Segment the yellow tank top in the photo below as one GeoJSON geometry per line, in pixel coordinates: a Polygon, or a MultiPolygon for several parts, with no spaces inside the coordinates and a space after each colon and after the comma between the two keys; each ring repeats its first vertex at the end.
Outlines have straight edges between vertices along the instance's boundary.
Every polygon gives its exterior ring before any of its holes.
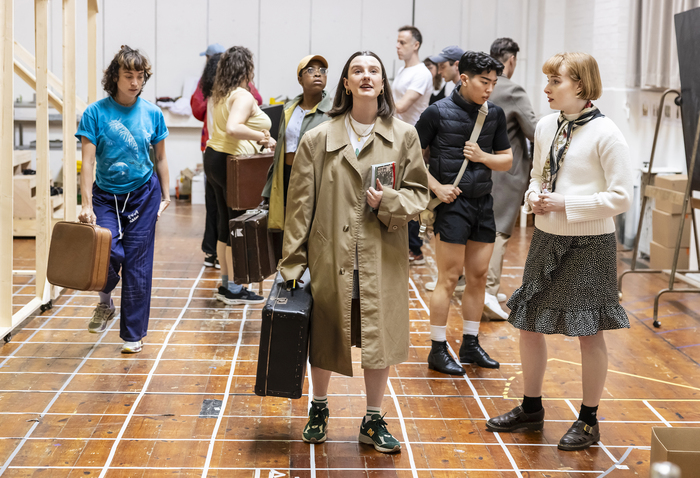
{"type": "MultiPolygon", "coordinates": [[[[242,88],[238,87],[232,91],[226,99],[214,105],[212,99],[209,100],[208,109],[208,114],[211,114],[211,120],[209,126],[209,133],[210,137],[206,145],[218,152],[234,155],[254,154],[260,151],[260,147],[255,141],[247,140],[241,140],[234,138],[226,133],[226,124],[229,117],[229,110],[227,106],[232,95],[242,88]]],[[[256,104],[254,114],[249,117],[244,125],[256,131],[269,130],[272,124],[270,119],[256,104]]]]}

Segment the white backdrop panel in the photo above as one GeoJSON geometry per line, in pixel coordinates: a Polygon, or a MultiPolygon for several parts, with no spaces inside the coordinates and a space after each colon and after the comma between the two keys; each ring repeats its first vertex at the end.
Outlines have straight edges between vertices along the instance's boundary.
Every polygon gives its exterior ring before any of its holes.
{"type": "Polygon", "coordinates": [[[437,9],[435,2],[431,0],[416,0],[416,8],[415,12],[416,22],[416,27],[420,30],[423,37],[423,44],[420,50],[421,59],[438,53],[447,46],[456,45],[465,48],[461,41],[463,26],[467,27],[462,23],[462,12],[464,4],[462,0],[442,0],[437,9]]]}
{"type": "Polygon", "coordinates": [[[379,56],[386,67],[389,79],[393,80],[395,72],[403,65],[403,61],[399,61],[396,52],[396,43],[398,35],[398,28],[405,25],[410,25],[412,20],[412,0],[362,0],[362,16],[361,49],[370,50],[379,56]]]}
{"type": "Polygon", "coordinates": [[[205,62],[205,57],[198,55],[207,48],[206,30],[207,18],[206,8],[202,8],[201,2],[194,2],[190,0],[157,0],[157,24],[156,28],[157,36],[156,56],[162,69],[157,76],[155,84],[157,95],[175,97],[180,96],[185,79],[189,77],[197,77],[201,75],[205,62]]]}
{"type": "MultiPolygon", "coordinates": [[[[362,16],[359,8],[348,8],[348,3],[343,0],[332,0],[320,1],[312,1],[311,12],[311,53],[323,55],[329,63],[329,75],[326,89],[334,96],[343,66],[351,54],[361,49],[361,27],[362,16]],[[337,14],[342,11],[342,15],[337,14]]],[[[301,87],[296,87],[297,94],[301,92],[301,87]]],[[[292,76],[296,70],[290,72],[292,76]]],[[[300,55],[297,61],[304,56],[300,55]]]]}
{"type": "Polygon", "coordinates": [[[283,95],[293,97],[298,91],[297,84],[293,76],[300,58],[309,54],[310,47],[311,15],[311,0],[298,0],[293,2],[286,0],[261,0],[259,71],[259,88],[265,103],[272,97],[283,95]]]}
{"type": "MultiPolygon", "coordinates": [[[[141,97],[155,103],[157,78],[159,74],[168,74],[164,71],[159,73],[159,64],[156,53],[156,0],[106,0],[102,6],[99,15],[107,20],[102,25],[104,35],[103,56],[103,67],[106,68],[122,45],[127,45],[132,48],[141,50],[151,61],[153,68],[153,75],[145,86],[141,97]]],[[[164,65],[165,69],[169,65],[164,65]]]]}
{"type": "MultiPolygon", "coordinates": [[[[219,43],[227,49],[235,45],[247,47],[253,52],[257,78],[253,80],[259,88],[260,49],[259,44],[259,20],[260,0],[239,1],[233,2],[229,0],[208,0],[209,4],[208,33],[208,39],[207,44],[219,43]]],[[[266,103],[268,98],[263,94],[266,103]]],[[[207,28],[204,24],[201,28],[207,28]]]]}

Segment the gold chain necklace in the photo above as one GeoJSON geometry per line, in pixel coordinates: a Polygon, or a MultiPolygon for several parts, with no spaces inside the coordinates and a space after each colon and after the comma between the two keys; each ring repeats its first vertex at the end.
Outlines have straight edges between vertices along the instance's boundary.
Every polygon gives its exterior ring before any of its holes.
{"type": "Polygon", "coordinates": [[[353,119],[349,116],[348,117],[348,121],[350,125],[352,130],[356,135],[358,139],[369,136],[372,132],[373,130],[374,124],[370,125],[369,130],[366,132],[362,134],[358,133],[354,127],[353,123],[353,119]]]}

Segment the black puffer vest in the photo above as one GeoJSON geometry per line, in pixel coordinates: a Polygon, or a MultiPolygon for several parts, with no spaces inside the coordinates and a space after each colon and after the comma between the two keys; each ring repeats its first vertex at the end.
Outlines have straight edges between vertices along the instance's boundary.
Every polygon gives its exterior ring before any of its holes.
{"type": "MultiPolygon", "coordinates": [[[[434,103],[439,112],[439,124],[437,128],[437,133],[430,145],[430,172],[441,184],[452,184],[456,178],[464,160],[463,150],[465,143],[469,140],[477,117],[480,106],[466,101],[459,92],[459,87],[456,87],[449,97],[434,103]]],[[[482,163],[470,162],[460,182],[459,187],[464,197],[475,198],[481,197],[490,193],[492,188],[491,170],[482,163]]],[[[477,143],[484,152],[492,154],[493,150],[492,146],[496,130],[499,107],[489,102],[488,107],[488,114],[485,120],[477,143]]]]}

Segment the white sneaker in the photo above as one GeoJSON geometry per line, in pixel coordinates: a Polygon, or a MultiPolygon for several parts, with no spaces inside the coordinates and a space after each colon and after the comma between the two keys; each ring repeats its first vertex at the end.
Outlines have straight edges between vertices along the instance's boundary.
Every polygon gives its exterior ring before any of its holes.
{"type": "Polygon", "coordinates": [[[138,353],[142,351],[142,342],[140,339],[139,341],[133,342],[129,342],[125,341],[122,347],[121,353],[126,354],[133,354],[138,353]]]}
{"type": "Polygon", "coordinates": [[[485,301],[483,315],[487,317],[490,320],[507,320],[508,314],[504,311],[502,309],[498,301],[497,297],[492,295],[488,293],[485,293],[485,301]]]}
{"type": "Polygon", "coordinates": [[[506,294],[502,293],[497,293],[496,298],[497,296],[498,302],[505,302],[507,301],[507,297],[506,294]]]}
{"type": "Polygon", "coordinates": [[[436,287],[437,283],[437,281],[433,281],[425,284],[425,286],[426,290],[430,291],[434,291],[436,287]]]}

